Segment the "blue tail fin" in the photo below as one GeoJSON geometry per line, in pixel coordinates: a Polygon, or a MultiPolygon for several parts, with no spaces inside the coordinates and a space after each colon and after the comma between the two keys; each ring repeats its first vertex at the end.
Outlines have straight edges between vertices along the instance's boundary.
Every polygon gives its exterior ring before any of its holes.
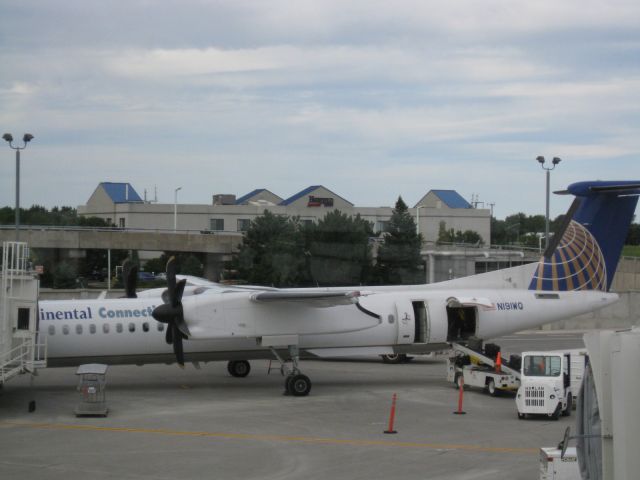
{"type": "Polygon", "coordinates": [[[591,290],[609,290],[636,207],[640,193],[640,181],[593,181],[574,183],[565,191],[556,193],[573,194],[576,198],[565,219],[564,223],[540,261],[528,289],[548,291],[591,290]]]}

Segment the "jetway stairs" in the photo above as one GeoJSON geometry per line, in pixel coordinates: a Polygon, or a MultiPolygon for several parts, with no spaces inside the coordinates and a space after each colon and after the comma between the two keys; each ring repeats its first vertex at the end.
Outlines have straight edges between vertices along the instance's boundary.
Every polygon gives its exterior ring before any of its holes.
{"type": "Polygon", "coordinates": [[[29,269],[29,250],[27,244],[23,242],[2,242],[2,262],[0,274],[0,386],[17,375],[25,373],[35,374],[37,369],[46,367],[46,341],[39,341],[38,326],[37,305],[39,289],[39,283],[38,276],[29,269]]]}

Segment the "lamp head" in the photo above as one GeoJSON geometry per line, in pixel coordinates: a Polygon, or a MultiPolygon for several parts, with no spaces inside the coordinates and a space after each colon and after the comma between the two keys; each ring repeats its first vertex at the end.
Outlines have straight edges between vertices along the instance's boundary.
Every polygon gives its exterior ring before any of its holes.
{"type": "Polygon", "coordinates": [[[23,137],[23,141],[25,144],[32,140],[35,137],[31,134],[27,133],[25,133],[23,137]]]}
{"type": "Polygon", "coordinates": [[[561,161],[561,159],[557,157],[554,157],[552,161],[553,165],[556,165],[560,163],[561,161]]]}
{"type": "Polygon", "coordinates": [[[2,138],[6,141],[8,142],[12,142],[13,140],[13,138],[11,134],[7,133],[5,133],[2,138]]]}
{"type": "Polygon", "coordinates": [[[536,159],[541,165],[545,163],[545,158],[542,156],[538,156],[536,159]]]}

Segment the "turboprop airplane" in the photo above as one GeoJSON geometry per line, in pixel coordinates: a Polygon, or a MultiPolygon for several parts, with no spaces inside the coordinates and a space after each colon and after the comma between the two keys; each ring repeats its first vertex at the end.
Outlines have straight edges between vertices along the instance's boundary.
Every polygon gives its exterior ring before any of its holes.
{"type": "Polygon", "coordinates": [[[619,299],[617,294],[608,292],[640,192],[640,181],[594,182],[573,183],[561,194],[572,194],[576,197],[560,229],[539,262],[428,285],[339,288],[284,289],[206,285],[187,287],[189,295],[185,295],[185,280],[176,281],[175,262],[167,264],[167,291],[163,300],[159,296],[107,300],[41,301],[39,305],[40,331],[48,336],[48,362],[50,366],[76,365],[87,362],[118,364],[170,363],[175,359],[179,363],[228,359],[228,371],[232,376],[245,377],[251,369],[247,359],[276,358],[286,373],[285,393],[297,396],[308,395],[312,382],[300,369],[299,356],[324,358],[364,355],[423,353],[446,348],[449,343],[478,342],[603,308],[619,299]]]}

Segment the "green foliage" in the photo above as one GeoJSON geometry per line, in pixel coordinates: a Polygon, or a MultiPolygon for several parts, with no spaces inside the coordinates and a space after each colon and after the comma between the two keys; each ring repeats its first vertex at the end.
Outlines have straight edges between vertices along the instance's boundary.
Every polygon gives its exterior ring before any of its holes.
{"type": "Polygon", "coordinates": [[[625,245],[640,245],[640,224],[632,223],[630,226],[628,234],[626,238],[625,245]]]}
{"type": "Polygon", "coordinates": [[[235,267],[241,278],[252,284],[263,285],[270,285],[282,287],[289,286],[296,286],[308,280],[305,270],[306,264],[304,246],[304,237],[300,234],[301,227],[297,219],[276,215],[265,210],[262,216],[258,217],[252,222],[244,237],[237,256],[235,267]]]}
{"type": "Polygon", "coordinates": [[[640,245],[626,245],[623,247],[622,256],[640,257],[640,245]]]}
{"type": "Polygon", "coordinates": [[[160,257],[148,260],[144,266],[144,271],[158,274],[166,271],[166,264],[171,257],[176,257],[176,271],[178,274],[198,276],[199,277],[204,277],[204,263],[203,265],[204,254],[191,253],[187,252],[164,252],[160,257]]]}
{"type": "Polygon", "coordinates": [[[371,245],[369,240],[373,235],[372,225],[358,216],[352,217],[335,210],[328,213],[315,225],[311,225],[303,229],[303,234],[306,239],[304,252],[307,262],[308,277],[313,285],[355,285],[368,283],[371,275],[372,263],[371,245]]]}
{"type": "Polygon", "coordinates": [[[59,289],[74,288],[77,286],[77,273],[74,267],[70,263],[66,262],[60,262],[53,268],[53,288],[59,289]]]}
{"type": "MultiPolygon", "coordinates": [[[[76,209],[67,206],[59,207],[54,207],[50,210],[41,205],[33,205],[28,209],[20,208],[20,225],[43,225],[66,226],[81,226],[104,227],[111,226],[104,220],[97,217],[82,217],[78,216],[76,209]]],[[[0,209],[0,224],[5,225],[15,224],[15,209],[7,206],[0,209]]]]}
{"type": "Polygon", "coordinates": [[[463,232],[459,230],[455,231],[453,228],[447,230],[445,221],[441,221],[439,225],[439,230],[437,243],[454,244],[478,245],[483,244],[483,239],[477,232],[470,230],[466,230],[463,232]]]}
{"type": "Polygon", "coordinates": [[[411,284],[423,282],[422,261],[420,254],[420,250],[422,242],[422,236],[417,234],[415,221],[408,211],[408,208],[400,196],[397,201],[388,225],[388,229],[384,236],[384,242],[379,249],[377,269],[379,281],[385,284],[411,284]]]}

